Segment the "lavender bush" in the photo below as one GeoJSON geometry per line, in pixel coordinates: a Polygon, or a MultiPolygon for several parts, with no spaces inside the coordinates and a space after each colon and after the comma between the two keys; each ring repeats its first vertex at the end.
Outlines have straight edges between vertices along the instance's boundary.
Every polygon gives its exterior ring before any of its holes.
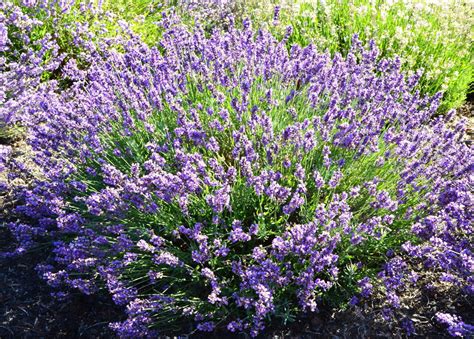
{"type": "Polygon", "coordinates": [[[22,122],[28,129],[28,142],[39,170],[33,186],[21,192],[24,203],[16,209],[36,222],[32,225],[13,223],[8,225],[23,247],[29,247],[36,236],[46,236],[53,240],[55,264],[40,266],[40,272],[51,286],[75,288],[88,295],[106,288],[116,303],[127,308],[128,319],[111,325],[123,337],[212,330],[219,328],[258,335],[269,321],[287,323],[304,313],[316,312],[322,306],[362,302],[378,289],[394,312],[401,307],[397,293],[408,284],[417,284],[415,266],[445,273],[443,277],[472,294],[472,191],[472,151],[460,141],[464,128],[463,121],[450,128],[450,116],[432,118],[442,96],[422,97],[413,90],[420,74],[406,79],[400,73],[400,60],[380,60],[375,44],[364,50],[356,35],[347,58],[318,53],[312,46],[286,48],[286,38],[281,42],[265,31],[254,32],[247,20],[242,30],[231,27],[226,33],[216,31],[208,38],[200,27],[190,30],[165,17],[163,38],[158,47],[150,47],[132,35],[120,44],[99,44],[99,52],[90,54],[88,70],[79,70],[72,59],[62,76],[72,82],[67,91],[58,90],[54,81],[44,83],[42,90],[22,91],[15,99],[22,103],[22,122]]]}

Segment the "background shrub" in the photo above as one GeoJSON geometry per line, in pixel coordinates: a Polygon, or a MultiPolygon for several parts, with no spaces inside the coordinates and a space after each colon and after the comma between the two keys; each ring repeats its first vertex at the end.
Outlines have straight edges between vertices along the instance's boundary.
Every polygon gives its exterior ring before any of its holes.
{"type": "MultiPolygon", "coordinates": [[[[421,68],[424,72],[418,86],[422,93],[432,95],[440,91],[444,92],[443,101],[440,107],[440,112],[445,112],[452,108],[459,107],[464,101],[473,80],[473,60],[472,35],[473,17],[469,14],[474,10],[472,1],[440,1],[418,0],[402,1],[336,0],[318,1],[305,0],[281,2],[280,21],[283,26],[292,25],[293,33],[289,40],[289,44],[296,43],[304,46],[312,42],[321,52],[327,49],[332,53],[339,52],[344,55],[350,50],[352,34],[359,34],[362,41],[367,42],[371,39],[377,41],[383,57],[401,56],[402,69],[410,75],[421,68]]],[[[269,8],[276,2],[269,1],[266,6],[260,3],[261,11],[255,13],[260,17],[255,21],[271,23],[274,17],[269,8]]]]}

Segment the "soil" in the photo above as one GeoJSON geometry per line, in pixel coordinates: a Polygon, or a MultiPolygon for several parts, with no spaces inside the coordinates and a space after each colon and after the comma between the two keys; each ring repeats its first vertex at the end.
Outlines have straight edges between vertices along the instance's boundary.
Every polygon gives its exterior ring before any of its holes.
{"type": "MultiPolygon", "coordinates": [[[[37,249],[13,259],[0,259],[0,338],[115,338],[114,334],[108,327],[108,322],[123,320],[123,311],[114,305],[108,296],[87,296],[74,292],[65,302],[51,297],[51,288],[36,274],[35,267],[40,263],[44,263],[48,258],[48,251],[37,249]]],[[[276,330],[261,337],[267,338],[400,338],[405,336],[403,330],[395,325],[389,326],[381,321],[379,309],[383,306],[375,301],[372,305],[352,308],[343,312],[337,312],[326,310],[305,319],[301,319],[285,330],[276,330]]],[[[410,289],[403,293],[402,300],[411,308],[403,309],[404,315],[414,321],[418,331],[413,337],[426,338],[444,338],[448,336],[444,327],[437,324],[434,318],[437,311],[449,312],[460,316],[466,323],[474,324],[474,298],[466,296],[451,285],[439,285],[431,290],[410,289]]],[[[469,118],[469,130],[464,142],[472,144],[474,123],[474,104],[471,100],[459,110],[459,114],[469,118]]],[[[12,213],[12,200],[0,194],[0,224],[15,217],[12,213]]],[[[25,153],[22,140],[1,139],[0,142],[9,143],[14,151],[14,156],[22,157],[25,153]]],[[[5,229],[0,227],[0,253],[12,248],[12,240],[5,229]]],[[[211,335],[194,335],[193,338],[231,338],[228,334],[216,333],[211,335]]],[[[428,273],[421,280],[430,281],[436,280],[428,273]]],[[[243,335],[233,337],[246,338],[243,335]]]]}
{"type": "MultiPolygon", "coordinates": [[[[0,262],[0,338],[112,338],[113,334],[108,327],[108,323],[122,317],[120,311],[113,304],[111,300],[101,296],[86,296],[78,293],[72,295],[67,301],[60,301],[50,296],[51,289],[37,274],[35,270],[36,265],[46,260],[46,254],[36,251],[11,260],[0,262]]],[[[4,248],[9,246],[7,233],[3,231],[0,235],[0,246],[4,248]]]]}

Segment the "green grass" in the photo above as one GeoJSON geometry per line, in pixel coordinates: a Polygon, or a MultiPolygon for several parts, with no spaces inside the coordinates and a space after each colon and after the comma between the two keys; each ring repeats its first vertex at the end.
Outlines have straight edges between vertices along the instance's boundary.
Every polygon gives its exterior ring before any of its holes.
{"type": "Polygon", "coordinates": [[[105,11],[109,11],[117,15],[117,18],[128,22],[135,33],[139,34],[146,43],[153,45],[159,41],[163,29],[156,24],[162,19],[162,11],[166,9],[165,1],[161,0],[107,0],[103,2],[102,9],[105,11]]]}

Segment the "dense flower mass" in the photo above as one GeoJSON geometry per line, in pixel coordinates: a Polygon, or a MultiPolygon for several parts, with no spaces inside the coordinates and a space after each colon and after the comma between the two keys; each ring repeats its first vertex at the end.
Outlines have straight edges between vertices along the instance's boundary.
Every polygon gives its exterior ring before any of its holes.
{"type": "MultiPolygon", "coordinates": [[[[240,30],[231,25],[227,32],[214,31],[209,37],[199,25],[191,30],[163,14],[163,27],[167,28],[158,46],[149,47],[134,35],[89,46],[88,68],[81,70],[72,58],[62,69],[64,79],[69,80],[67,90],[52,79],[15,95],[22,108],[17,116],[28,129],[28,142],[34,153],[33,159],[41,172],[32,186],[21,191],[24,203],[16,209],[36,222],[32,225],[14,224],[8,225],[24,247],[31,245],[32,238],[45,234],[53,239],[55,264],[40,266],[40,272],[51,286],[75,288],[88,295],[106,287],[116,303],[126,307],[128,319],[111,325],[121,337],[134,337],[177,332],[190,325],[200,332],[219,328],[258,335],[270,320],[289,320],[304,312],[315,312],[333,298],[353,303],[371,296],[376,285],[385,293],[391,308],[400,309],[398,292],[417,281],[410,260],[443,273],[456,284],[472,293],[472,191],[472,150],[461,141],[465,122],[450,126],[451,115],[434,117],[442,94],[424,98],[414,89],[421,73],[405,78],[400,70],[400,59],[381,59],[374,42],[365,50],[356,35],[347,58],[318,52],[313,46],[286,48],[291,28],[281,42],[263,30],[255,32],[247,20],[240,30]]],[[[7,148],[0,155],[8,157],[7,148]]]]}
{"type": "Polygon", "coordinates": [[[458,316],[439,312],[435,315],[437,319],[440,323],[448,326],[448,332],[453,336],[460,337],[472,335],[474,332],[474,326],[464,323],[458,316]]]}
{"type": "MultiPolygon", "coordinates": [[[[77,12],[89,15],[96,13],[97,8],[90,2],[84,2],[79,5],[72,1],[41,0],[43,1],[23,1],[20,7],[9,1],[0,3],[0,68],[0,112],[1,126],[19,121],[27,108],[27,102],[30,96],[43,91],[54,91],[59,85],[64,87],[64,80],[60,77],[63,68],[67,69],[79,62],[86,62],[95,49],[90,40],[93,36],[90,29],[90,25],[85,22],[70,22],[66,15],[77,7],[77,12]],[[55,27],[55,32],[51,33],[47,28],[49,26],[55,27]],[[81,49],[81,53],[77,55],[71,55],[81,49]],[[70,30],[67,37],[63,30],[70,30]],[[44,80],[56,80],[47,82],[44,80]]],[[[94,37],[100,37],[98,31],[94,37]]]]}

